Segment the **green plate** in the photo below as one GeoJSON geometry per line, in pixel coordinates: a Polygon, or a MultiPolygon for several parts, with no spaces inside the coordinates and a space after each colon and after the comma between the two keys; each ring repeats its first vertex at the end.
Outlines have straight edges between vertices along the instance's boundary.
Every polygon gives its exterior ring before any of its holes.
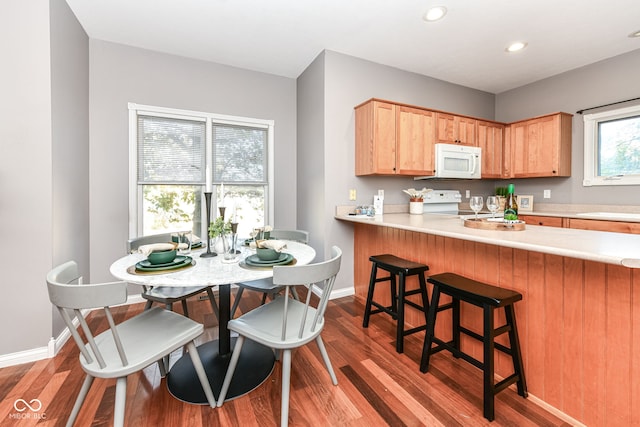
{"type": "Polygon", "coordinates": [[[286,264],[290,262],[294,259],[293,255],[286,253],[281,253],[281,255],[278,259],[270,261],[266,261],[260,260],[255,254],[248,256],[245,260],[245,264],[252,266],[269,267],[267,266],[281,265],[286,264]]]}
{"type": "Polygon", "coordinates": [[[179,256],[182,258],[181,262],[176,263],[175,261],[179,258],[177,256],[173,263],[166,263],[169,265],[161,264],[155,264],[155,265],[148,263],[148,260],[144,260],[140,262],[136,263],[135,268],[141,271],[152,271],[171,270],[183,267],[190,264],[193,261],[191,257],[187,256],[179,256]],[[147,263],[144,262],[147,261],[147,263]]]}
{"type": "Polygon", "coordinates": [[[185,262],[187,257],[186,256],[178,255],[174,260],[168,263],[153,264],[147,259],[140,261],[138,264],[143,267],[148,268],[162,268],[172,266],[176,264],[181,264],[185,262]]]}

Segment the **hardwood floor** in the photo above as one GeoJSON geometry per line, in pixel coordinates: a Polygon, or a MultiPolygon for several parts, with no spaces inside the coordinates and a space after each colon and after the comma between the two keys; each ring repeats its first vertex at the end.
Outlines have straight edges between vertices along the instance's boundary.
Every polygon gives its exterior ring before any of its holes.
{"type": "MultiPolygon", "coordinates": [[[[490,424],[482,415],[482,377],[478,369],[443,352],[433,356],[429,373],[423,374],[418,370],[424,332],[405,338],[405,354],[396,353],[393,341],[394,325],[388,316],[380,314],[372,316],[368,330],[362,328],[363,303],[354,297],[330,301],[323,338],[338,378],[339,385],[333,387],[316,345],[312,343],[293,353],[289,423],[293,426],[421,426],[562,426],[569,425],[508,388],[496,397],[496,420],[490,424]]],[[[125,418],[129,426],[274,426],[280,423],[280,366],[277,362],[274,371],[262,385],[247,395],[227,402],[219,409],[183,403],[170,395],[156,365],[152,365],[140,373],[129,377],[125,418]]],[[[84,377],[78,363],[78,351],[73,341],[68,341],[56,358],[0,369],[0,426],[64,426],[84,377]],[[13,404],[19,399],[38,399],[43,405],[39,411],[17,411],[13,404]]],[[[78,418],[76,426],[110,426],[112,422],[115,381],[96,379],[78,418]]],[[[202,341],[216,338],[217,322],[208,302],[192,300],[189,308],[192,318],[205,323],[206,329],[202,341]]],[[[141,312],[143,304],[119,307],[114,310],[116,323],[141,312]]],[[[245,291],[240,307],[243,312],[259,304],[259,295],[245,291]]],[[[88,316],[92,324],[107,325],[102,311],[95,311],[88,316]]],[[[171,356],[173,362],[182,354],[179,350],[171,356]]]]}

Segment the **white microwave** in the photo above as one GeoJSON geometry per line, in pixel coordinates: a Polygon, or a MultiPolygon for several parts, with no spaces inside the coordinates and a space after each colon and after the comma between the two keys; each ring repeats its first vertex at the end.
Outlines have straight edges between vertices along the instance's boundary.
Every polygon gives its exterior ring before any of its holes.
{"type": "Polygon", "coordinates": [[[435,145],[435,174],[431,176],[414,177],[415,181],[421,179],[440,178],[481,179],[481,148],[463,145],[439,143],[435,145]]]}

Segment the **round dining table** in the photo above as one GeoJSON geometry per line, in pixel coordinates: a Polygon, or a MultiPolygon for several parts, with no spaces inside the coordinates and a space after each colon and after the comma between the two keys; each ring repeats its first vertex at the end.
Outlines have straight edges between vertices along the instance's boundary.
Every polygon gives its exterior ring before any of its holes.
{"type": "MultiPolygon", "coordinates": [[[[115,261],[110,268],[111,274],[118,279],[135,284],[147,286],[172,286],[179,287],[204,286],[219,287],[219,338],[199,345],[198,350],[215,396],[219,395],[235,341],[226,324],[230,320],[231,294],[231,284],[273,277],[272,267],[253,266],[246,263],[244,258],[256,252],[245,246],[235,262],[229,262],[221,255],[210,257],[200,257],[205,251],[192,251],[193,264],[185,268],[163,271],[136,271],[135,264],[146,259],[145,255],[137,253],[127,255],[115,261]]],[[[247,339],[242,349],[240,358],[227,395],[227,400],[244,395],[259,386],[272,372],[275,362],[275,356],[273,350],[247,339]]],[[[172,395],[182,401],[198,404],[208,404],[189,356],[185,354],[171,366],[167,376],[167,386],[172,395]]],[[[317,255],[312,247],[302,243],[286,240],[286,247],[283,252],[293,255],[294,259],[290,264],[303,265],[311,263],[317,255]]]]}

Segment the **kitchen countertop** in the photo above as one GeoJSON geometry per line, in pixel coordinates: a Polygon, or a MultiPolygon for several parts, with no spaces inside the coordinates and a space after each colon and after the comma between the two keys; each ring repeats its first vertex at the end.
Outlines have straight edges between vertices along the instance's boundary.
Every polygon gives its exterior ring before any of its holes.
{"type": "MultiPolygon", "coordinates": [[[[531,225],[527,224],[526,229],[522,231],[497,231],[476,229],[465,227],[462,220],[456,215],[427,214],[415,215],[402,212],[398,213],[388,213],[369,218],[360,218],[349,215],[347,210],[338,208],[335,218],[342,221],[362,223],[377,226],[388,227],[482,243],[594,261],[634,268],[640,268],[640,235],[531,225]]],[[[537,211],[525,214],[538,215],[537,211]]],[[[561,216],[567,216],[566,212],[561,216]]]]}

